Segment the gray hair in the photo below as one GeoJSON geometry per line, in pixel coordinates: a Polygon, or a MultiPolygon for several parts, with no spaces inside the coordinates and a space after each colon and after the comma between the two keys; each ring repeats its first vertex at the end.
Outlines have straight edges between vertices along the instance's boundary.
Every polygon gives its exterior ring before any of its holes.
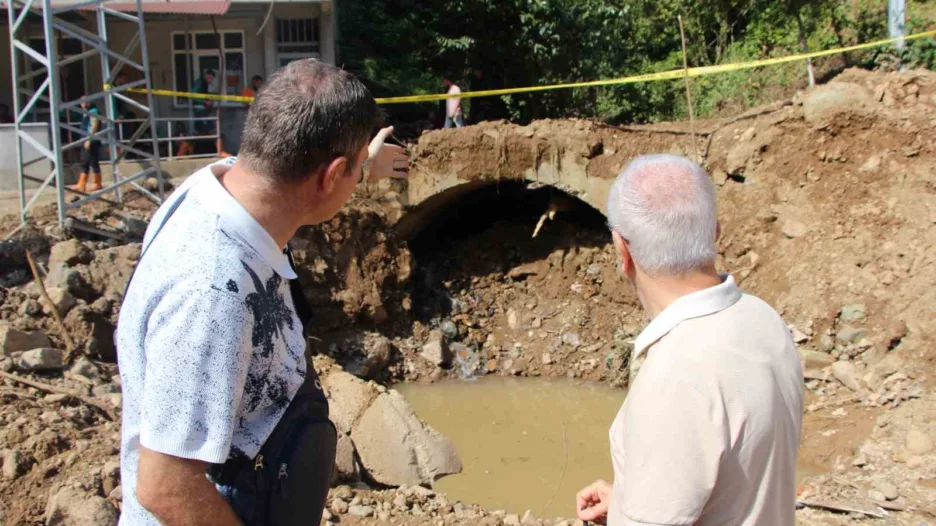
{"type": "Polygon", "coordinates": [[[666,154],[640,156],[631,162],[617,177],[610,190],[607,208],[609,226],[627,240],[634,261],[644,271],[653,275],[678,275],[701,269],[714,263],[717,253],[716,241],[717,211],[715,190],[710,178],[698,164],[682,156],[666,154]]]}

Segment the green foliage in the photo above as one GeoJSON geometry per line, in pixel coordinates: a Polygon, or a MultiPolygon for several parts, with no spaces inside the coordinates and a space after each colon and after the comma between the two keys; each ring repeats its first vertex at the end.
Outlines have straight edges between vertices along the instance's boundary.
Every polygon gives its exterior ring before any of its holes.
{"type": "MultiPolygon", "coordinates": [[[[339,11],[339,54],[344,66],[365,78],[377,96],[442,92],[440,77],[449,74],[465,90],[526,86],[611,78],[682,67],[682,50],[678,20],[680,14],[685,24],[689,65],[704,66],[801,53],[804,44],[813,51],[886,37],[886,0],[344,0],[339,11]],[[479,81],[469,73],[474,68],[482,68],[485,80],[479,81]]],[[[687,110],[683,82],[666,81],[583,89],[559,90],[468,101],[464,105],[483,104],[498,108],[498,115],[521,123],[536,118],[580,116],[618,123],[684,118],[687,110]]],[[[807,84],[806,67],[802,62],[693,79],[696,113],[702,117],[741,109],[789,94],[807,84]]],[[[815,62],[819,76],[853,65],[871,67],[895,63],[899,59],[912,66],[933,67],[936,60],[936,43],[931,39],[912,41],[898,57],[891,48],[824,58],[815,62]]],[[[907,30],[931,29],[936,15],[936,0],[911,0],[907,30]]],[[[435,103],[388,108],[398,114],[424,115],[439,108],[435,103]]]]}

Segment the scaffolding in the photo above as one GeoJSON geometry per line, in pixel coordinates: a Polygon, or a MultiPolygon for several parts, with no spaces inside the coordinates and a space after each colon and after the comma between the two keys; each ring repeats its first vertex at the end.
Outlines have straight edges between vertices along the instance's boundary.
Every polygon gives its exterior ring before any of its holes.
{"type": "Polygon", "coordinates": [[[15,145],[21,218],[24,223],[41,194],[52,186],[57,195],[58,221],[64,225],[69,210],[113,192],[116,202],[122,201],[122,189],[127,184],[158,203],[164,199],[164,180],[159,164],[159,154],[144,21],[141,0],[136,0],[136,13],[117,11],[106,6],[105,0],[6,0],[9,21],[15,130],[15,145]],[[107,150],[114,180],[100,190],[88,194],[66,187],[65,153],[83,147],[87,140],[98,140],[107,150]],[[101,102],[105,111],[92,115],[101,123],[97,132],[89,136],[88,131],[72,124],[67,116],[72,112],[91,119],[92,114],[81,106],[81,99],[63,100],[62,70],[71,63],[100,59],[101,79],[98,92],[93,90],[84,97],[90,102],[101,102]],[[107,22],[114,19],[135,23],[139,29],[123,50],[112,49],[108,39],[107,22]],[[38,115],[37,104],[41,101],[48,106],[49,148],[28,133],[24,126],[28,116],[38,115]],[[115,104],[117,100],[145,114],[144,121],[128,138],[118,133],[119,119],[115,104]],[[83,52],[62,58],[57,49],[59,36],[76,39],[83,44],[83,52]],[[128,154],[133,154],[142,170],[126,177],[121,176],[119,166],[128,154]],[[31,47],[28,27],[40,20],[45,49],[31,47]],[[112,84],[125,67],[137,70],[143,78],[118,86],[112,84]],[[52,171],[43,179],[25,173],[28,167],[47,161],[52,171]],[[87,30],[66,18],[95,20],[97,34],[87,30]],[[145,105],[127,96],[128,90],[142,88],[147,92],[145,105]],[[158,196],[141,186],[146,177],[156,177],[158,196]],[[24,142],[40,153],[39,157],[27,160],[23,158],[24,142]],[[28,181],[41,184],[27,201],[28,181]],[[140,53],[139,63],[131,58],[138,49],[140,53]],[[68,202],[72,194],[79,198],[68,202]],[[142,139],[148,130],[149,138],[142,139]]]}

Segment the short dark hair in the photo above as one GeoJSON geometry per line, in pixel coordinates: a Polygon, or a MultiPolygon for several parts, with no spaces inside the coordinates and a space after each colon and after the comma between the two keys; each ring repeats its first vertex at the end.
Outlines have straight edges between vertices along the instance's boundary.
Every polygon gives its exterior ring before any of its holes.
{"type": "Polygon", "coordinates": [[[216,74],[214,70],[210,69],[206,69],[204,72],[204,76],[209,76],[207,75],[216,76],[216,74]]]}
{"type": "Polygon", "coordinates": [[[349,158],[348,170],[352,170],[354,157],[369,140],[374,129],[382,125],[383,118],[372,95],[360,80],[343,69],[312,59],[294,61],[274,73],[249,108],[241,142],[240,158],[249,170],[261,176],[284,182],[300,182],[322,165],[342,156],[349,158]]]}
{"type": "Polygon", "coordinates": [[[262,76],[258,75],[254,75],[251,80],[252,81],[258,81],[256,80],[262,81],[264,80],[262,76]]]}

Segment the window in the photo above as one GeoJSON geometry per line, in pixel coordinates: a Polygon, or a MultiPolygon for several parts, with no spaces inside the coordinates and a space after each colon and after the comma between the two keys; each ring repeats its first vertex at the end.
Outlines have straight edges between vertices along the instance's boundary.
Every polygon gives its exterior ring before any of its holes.
{"type": "MultiPolygon", "coordinates": [[[[175,91],[190,92],[194,87],[195,83],[207,69],[215,72],[215,78],[208,88],[208,93],[220,93],[222,83],[220,58],[217,37],[213,31],[191,31],[187,34],[183,32],[174,32],[172,36],[173,68],[174,87],[175,91]]],[[[239,95],[246,84],[246,61],[244,32],[239,30],[219,31],[222,40],[225,64],[225,95],[239,95]]],[[[175,107],[188,107],[188,98],[175,98],[175,107]]],[[[223,104],[237,106],[238,103],[227,103],[223,104]]]]}
{"type": "Polygon", "coordinates": [[[276,19],[276,38],[278,58],[277,62],[280,68],[294,60],[305,58],[319,58],[319,44],[318,19],[312,18],[304,18],[300,19],[276,19]]]}

